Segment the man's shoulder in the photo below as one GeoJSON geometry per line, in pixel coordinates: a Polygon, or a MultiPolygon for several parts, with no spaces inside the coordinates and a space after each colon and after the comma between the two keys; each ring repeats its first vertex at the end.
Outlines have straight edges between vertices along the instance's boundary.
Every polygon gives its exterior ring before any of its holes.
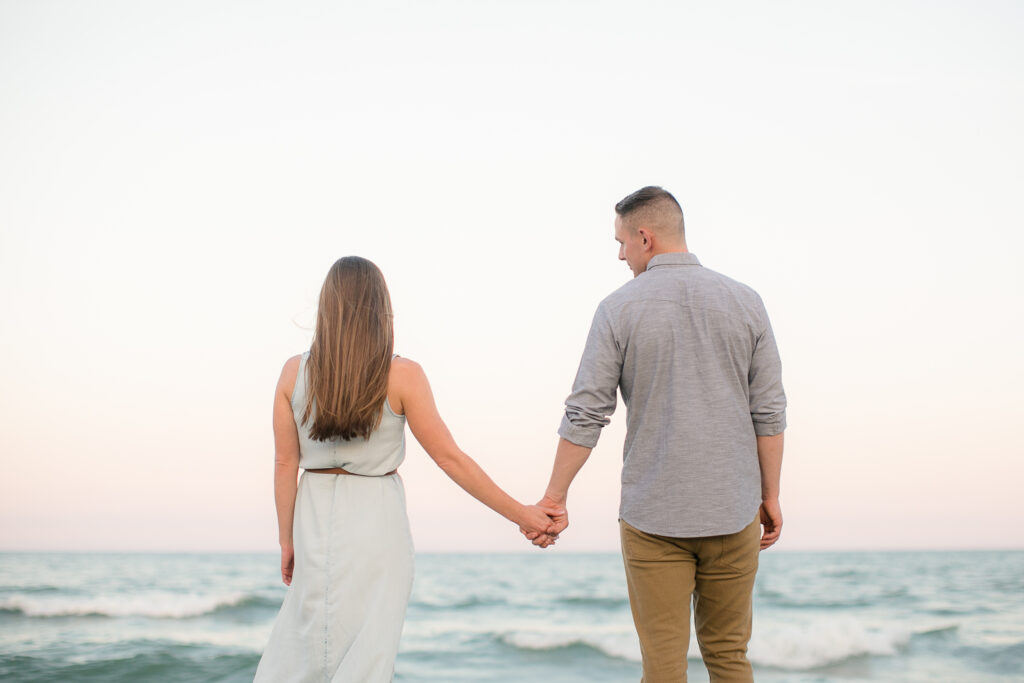
{"type": "Polygon", "coordinates": [[[762,301],[760,295],[750,286],[746,284],[712,269],[706,268],[702,268],[702,275],[706,278],[709,283],[713,283],[718,286],[733,293],[738,296],[744,297],[758,302],[762,301]]]}
{"type": "Polygon", "coordinates": [[[605,297],[600,303],[598,307],[599,309],[603,308],[609,310],[613,310],[628,302],[644,298],[645,294],[641,277],[631,279],[605,297]]]}

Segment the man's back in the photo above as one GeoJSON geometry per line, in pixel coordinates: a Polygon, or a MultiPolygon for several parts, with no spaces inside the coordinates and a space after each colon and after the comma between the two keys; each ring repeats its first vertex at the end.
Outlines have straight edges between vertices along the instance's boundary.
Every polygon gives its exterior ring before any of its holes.
{"type": "Polygon", "coordinates": [[[603,424],[594,422],[595,415],[608,415],[614,407],[614,389],[617,384],[628,407],[620,517],[629,524],[649,533],[682,538],[735,533],[749,524],[762,500],[755,434],[776,434],[784,429],[785,398],[781,387],[778,355],[768,318],[759,296],[751,288],[700,266],[694,254],[668,253],[652,257],[645,272],[606,298],[599,306],[573,393],[567,400],[567,422],[587,431],[603,424]],[[621,368],[620,377],[602,376],[602,368],[621,368]]]}

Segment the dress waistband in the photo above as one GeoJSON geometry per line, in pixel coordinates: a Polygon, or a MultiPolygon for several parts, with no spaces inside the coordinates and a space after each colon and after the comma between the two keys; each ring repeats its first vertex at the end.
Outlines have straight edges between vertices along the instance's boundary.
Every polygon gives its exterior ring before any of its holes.
{"type": "Polygon", "coordinates": [[[304,472],[318,474],[341,475],[361,476],[366,477],[385,476],[389,476],[397,473],[397,469],[393,470],[382,475],[366,475],[350,472],[342,468],[321,468],[317,469],[306,469],[304,472]]]}

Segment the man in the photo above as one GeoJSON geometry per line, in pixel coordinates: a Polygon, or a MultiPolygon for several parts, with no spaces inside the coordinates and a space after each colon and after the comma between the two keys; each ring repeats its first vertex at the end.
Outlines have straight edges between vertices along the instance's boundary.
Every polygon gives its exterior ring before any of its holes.
{"type": "MultiPolygon", "coordinates": [[[[752,681],[752,671],[745,654],[751,630],[752,593],[759,551],[777,542],[782,525],[779,491],[786,403],[777,348],[764,306],[754,290],[701,266],[686,246],[682,210],[672,194],[658,187],[644,187],[616,204],[615,237],[620,244],[619,259],[627,262],[635,277],[600,303],[595,315],[572,391],[567,401],[552,475],[543,502],[552,507],[565,507],[569,485],[588,457],[615,408],[617,388],[628,408],[620,512],[620,532],[630,603],[641,646],[644,683],[685,682],[691,597],[698,641],[712,681],[752,681]]],[[[534,544],[547,545],[551,537],[534,538],[534,544]]],[[[567,517],[559,519],[559,531],[567,525],[567,517]]]]}

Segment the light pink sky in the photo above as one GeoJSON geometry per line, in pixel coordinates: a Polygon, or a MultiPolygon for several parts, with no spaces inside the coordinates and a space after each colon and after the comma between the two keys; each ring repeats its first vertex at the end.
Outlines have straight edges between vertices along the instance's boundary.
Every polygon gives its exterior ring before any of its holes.
{"type": "MultiPolygon", "coordinates": [[[[423,364],[455,438],[513,495],[533,501],[546,484],[562,408],[596,304],[629,277],[612,237],[612,205],[628,192],[654,182],[675,192],[686,212],[690,248],[709,266],[755,287],[766,301],[782,351],[790,409],[783,483],[784,549],[1024,547],[1017,504],[1024,460],[1017,432],[1024,416],[1019,340],[1024,336],[1021,209],[1024,101],[1021,7],[1007,2],[936,8],[931,3],[707,6],[685,3],[600,4],[374,3],[355,9],[330,3],[134,3],[0,3],[0,458],[0,549],[273,550],[276,540],[272,493],[271,395],[281,364],[308,346],[317,293],[325,271],[338,256],[358,253],[379,263],[390,283],[396,314],[396,351],[423,364]]],[[[411,439],[404,474],[416,546],[421,550],[526,550],[515,529],[449,483],[411,439]]],[[[623,412],[618,413],[571,491],[572,525],[558,547],[567,550],[615,549],[623,412]]]]}

